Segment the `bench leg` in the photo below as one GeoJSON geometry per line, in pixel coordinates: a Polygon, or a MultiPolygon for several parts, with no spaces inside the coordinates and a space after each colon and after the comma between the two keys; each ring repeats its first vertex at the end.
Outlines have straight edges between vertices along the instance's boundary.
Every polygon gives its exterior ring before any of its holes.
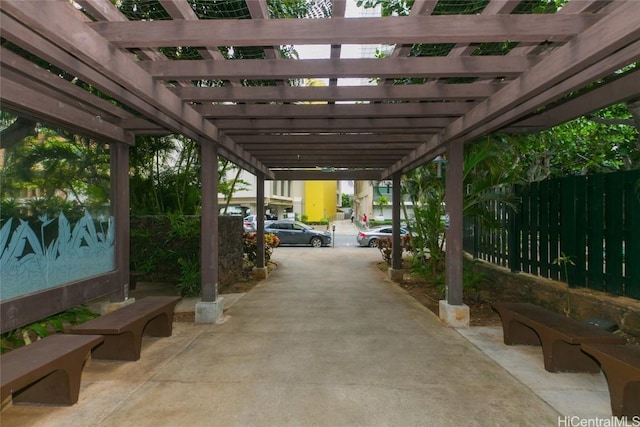
{"type": "Polygon", "coordinates": [[[159,337],[168,337],[172,335],[173,311],[170,313],[164,313],[157,316],[148,322],[144,330],[144,335],[148,336],[159,337]]]}
{"type": "Polygon", "coordinates": [[[505,345],[522,345],[541,346],[541,341],[536,331],[516,320],[511,320],[503,325],[504,341],[505,345]]]}
{"type": "Polygon", "coordinates": [[[43,378],[28,386],[18,391],[13,393],[13,404],[18,405],[73,405],[78,401],[81,381],[82,370],[89,353],[86,351],[68,355],[68,359],[65,363],[65,367],[54,371],[43,378]]]}
{"type": "Polygon", "coordinates": [[[613,414],[619,417],[626,415],[626,416],[631,417],[636,416],[640,417],[640,381],[636,381],[634,382],[628,382],[624,390],[623,395],[622,404],[622,408],[619,414],[613,414]]]}
{"type": "Polygon", "coordinates": [[[600,373],[600,366],[595,360],[581,351],[579,344],[570,344],[561,340],[554,340],[550,338],[543,337],[543,343],[542,347],[543,351],[545,369],[549,372],[575,372],[600,373]]]}
{"type": "Polygon", "coordinates": [[[140,359],[142,340],[142,335],[129,331],[121,334],[113,335],[104,335],[104,342],[93,349],[92,356],[93,359],[108,360],[115,360],[136,361],[140,359]]]}
{"type": "Polygon", "coordinates": [[[610,396],[612,412],[613,416],[621,417],[626,416],[630,417],[635,416],[640,416],[640,377],[634,378],[629,378],[629,372],[616,363],[608,363],[602,360],[602,370],[606,377],[610,396]]]}

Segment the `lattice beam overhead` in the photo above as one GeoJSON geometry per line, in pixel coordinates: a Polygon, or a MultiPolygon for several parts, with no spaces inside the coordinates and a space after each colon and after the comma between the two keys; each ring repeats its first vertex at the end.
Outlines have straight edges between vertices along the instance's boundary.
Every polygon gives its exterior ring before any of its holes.
{"type": "Polygon", "coordinates": [[[596,23],[599,17],[590,15],[546,15],[485,15],[427,16],[382,18],[298,20],[284,19],[263,21],[257,26],[253,20],[216,20],[215,25],[203,20],[196,22],[172,21],[99,22],[88,25],[115,46],[122,48],[193,46],[215,45],[220,46],[246,46],[328,44],[332,45],[349,44],[464,43],[501,42],[507,41],[544,43],[566,41],[596,23]]]}
{"type": "Polygon", "coordinates": [[[533,131],[571,119],[609,105],[640,96],[635,61],[640,60],[640,10],[636,0],[571,0],[553,13],[532,13],[536,0],[415,0],[407,17],[345,18],[345,12],[354,0],[318,1],[308,17],[282,19],[276,0],[260,0],[224,2],[207,0],[123,0],[120,10],[109,0],[4,0],[0,3],[3,44],[0,60],[1,107],[107,140],[131,140],[131,133],[162,135],[177,132],[204,144],[218,144],[220,154],[253,173],[280,179],[331,177],[377,179],[414,168],[443,152],[446,143],[463,143],[493,131],[533,131]],[[346,44],[384,45],[389,53],[383,58],[344,58],[346,44]],[[292,45],[323,44],[331,46],[327,59],[297,59],[289,53],[292,45]],[[304,87],[305,79],[326,79],[326,86],[304,87]],[[94,89],[91,93],[72,83],[77,80],[89,84],[94,89]],[[360,78],[373,84],[353,83],[346,78],[360,78]],[[60,70],[75,79],[59,79],[60,70]],[[317,171],[346,168],[333,174],[317,171]],[[42,69],[42,61],[53,65],[42,69]]]}

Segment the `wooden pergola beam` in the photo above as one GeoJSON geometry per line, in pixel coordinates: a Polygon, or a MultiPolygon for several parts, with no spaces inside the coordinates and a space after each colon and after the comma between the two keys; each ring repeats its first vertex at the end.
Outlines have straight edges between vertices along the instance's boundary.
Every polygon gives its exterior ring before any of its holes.
{"type": "Polygon", "coordinates": [[[483,84],[470,83],[462,84],[417,85],[345,86],[292,87],[280,86],[222,87],[176,87],[170,89],[184,101],[211,102],[288,102],[304,101],[308,102],[367,101],[383,101],[391,99],[402,101],[459,100],[470,100],[483,99],[492,95],[503,87],[505,83],[483,84]]]}
{"type": "Polygon", "coordinates": [[[593,25],[600,18],[595,15],[532,14],[528,15],[468,15],[442,16],[424,15],[400,17],[365,18],[339,18],[306,20],[286,19],[276,19],[262,20],[258,26],[255,20],[239,20],[161,21],[97,22],[87,24],[93,29],[115,45],[122,48],[142,47],[195,46],[258,46],[281,45],[326,44],[332,45],[359,44],[470,43],[516,41],[530,42],[565,41],[593,25]]]}
{"type": "Polygon", "coordinates": [[[392,78],[396,77],[411,78],[436,77],[510,77],[517,76],[535,64],[537,57],[507,56],[470,56],[465,57],[427,57],[364,59],[318,59],[296,60],[271,60],[249,59],[238,61],[218,61],[208,60],[194,61],[184,60],[162,61],[146,61],[138,64],[154,78],[164,80],[187,79],[195,80],[206,79],[228,79],[234,76],[238,78],[260,80],[312,78],[392,78]]]}
{"type": "Polygon", "coordinates": [[[426,103],[361,104],[308,104],[284,105],[262,104],[224,105],[199,105],[193,106],[203,117],[221,119],[226,119],[250,117],[257,119],[274,117],[305,118],[355,118],[378,117],[382,118],[389,117],[407,118],[416,117],[446,117],[462,115],[474,106],[475,102],[429,102],[426,103]]]}

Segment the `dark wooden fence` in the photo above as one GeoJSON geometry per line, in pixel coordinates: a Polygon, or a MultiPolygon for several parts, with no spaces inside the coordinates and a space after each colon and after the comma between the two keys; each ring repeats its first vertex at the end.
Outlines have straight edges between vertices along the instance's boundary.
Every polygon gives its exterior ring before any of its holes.
{"type": "Polygon", "coordinates": [[[610,293],[640,299],[640,170],[583,176],[575,176],[532,183],[525,186],[515,186],[514,191],[521,208],[516,212],[497,202],[491,206],[495,226],[484,227],[469,218],[465,218],[465,250],[476,258],[517,271],[566,282],[572,287],[585,287],[610,293]]]}

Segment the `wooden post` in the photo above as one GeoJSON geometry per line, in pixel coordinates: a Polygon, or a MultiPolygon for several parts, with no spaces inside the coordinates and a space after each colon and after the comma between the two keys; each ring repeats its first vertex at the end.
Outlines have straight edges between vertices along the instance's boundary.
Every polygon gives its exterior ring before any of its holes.
{"type": "Polygon", "coordinates": [[[257,247],[256,262],[255,269],[261,269],[265,268],[265,254],[264,231],[264,219],[265,215],[264,198],[264,192],[265,178],[263,174],[259,173],[257,174],[256,195],[256,229],[257,247]]]}
{"type": "Polygon", "coordinates": [[[110,148],[110,167],[111,183],[110,187],[111,207],[111,212],[115,219],[115,268],[118,272],[118,280],[115,286],[115,292],[110,295],[110,302],[121,302],[127,299],[130,283],[129,269],[130,257],[130,249],[129,245],[130,237],[129,166],[129,146],[124,143],[111,143],[110,148]]]}
{"type": "Polygon", "coordinates": [[[397,173],[392,176],[393,193],[392,194],[392,266],[393,270],[402,270],[402,251],[400,235],[400,211],[401,203],[400,174],[397,173]]]}
{"type": "Polygon", "coordinates": [[[446,173],[446,192],[445,196],[446,210],[448,217],[448,228],[446,232],[446,263],[445,267],[446,283],[446,300],[449,305],[463,305],[463,285],[462,281],[463,259],[463,252],[462,248],[463,236],[463,163],[464,147],[462,143],[447,143],[447,153],[448,167],[446,173]]]}
{"type": "Polygon", "coordinates": [[[218,297],[218,260],[219,256],[218,243],[218,204],[217,200],[218,186],[217,153],[217,148],[215,144],[206,142],[201,144],[201,179],[202,183],[201,192],[202,203],[201,222],[201,296],[203,302],[215,302],[218,297]]]}

